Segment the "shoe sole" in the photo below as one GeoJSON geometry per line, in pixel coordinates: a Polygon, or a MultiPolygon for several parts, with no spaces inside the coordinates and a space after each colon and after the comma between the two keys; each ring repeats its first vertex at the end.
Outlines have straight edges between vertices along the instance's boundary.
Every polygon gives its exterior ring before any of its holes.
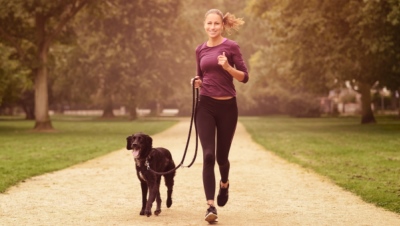
{"type": "Polygon", "coordinates": [[[217,215],[213,213],[209,213],[205,218],[205,221],[208,221],[210,223],[218,222],[218,218],[217,220],[218,216],[217,215]]]}

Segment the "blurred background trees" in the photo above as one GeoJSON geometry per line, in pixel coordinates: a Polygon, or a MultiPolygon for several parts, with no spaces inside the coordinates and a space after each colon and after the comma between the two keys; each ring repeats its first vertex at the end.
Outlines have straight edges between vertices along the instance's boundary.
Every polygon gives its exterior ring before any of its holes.
{"type": "Polygon", "coordinates": [[[40,0],[0,0],[0,110],[1,114],[12,114],[18,109],[23,109],[27,119],[35,119],[37,130],[52,128],[49,116],[49,109],[58,113],[72,109],[102,109],[102,117],[114,117],[113,109],[123,109],[132,119],[136,119],[137,108],[150,108],[156,116],[163,108],[178,108],[181,115],[190,115],[191,95],[190,78],[195,77],[195,47],[207,39],[203,27],[204,13],[211,8],[218,8],[244,18],[246,23],[240,31],[227,37],[238,42],[250,70],[250,82],[245,85],[237,83],[238,101],[242,115],[287,114],[296,117],[317,117],[321,115],[323,105],[329,105],[326,113],[333,114],[343,112],[345,104],[360,101],[361,123],[375,123],[374,111],[383,107],[399,109],[400,75],[400,0],[367,1],[355,0],[322,1],[314,0],[219,0],[214,2],[187,0],[141,0],[137,1],[121,0],[109,1],[71,0],[59,2],[40,0]],[[385,99],[389,104],[373,104],[384,95],[382,90],[387,90],[385,99]],[[354,90],[359,95],[349,94],[347,89],[354,90]],[[343,104],[342,109],[338,109],[338,103],[343,104]]]}
{"type": "MultiPolygon", "coordinates": [[[[282,1],[268,0],[260,1],[251,1],[248,7],[249,11],[268,24],[264,31],[267,35],[268,42],[258,55],[253,55],[252,70],[259,72],[264,69],[260,76],[263,76],[262,81],[269,81],[272,87],[264,92],[280,93],[277,98],[284,98],[281,103],[288,101],[284,106],[291,108],[294,102],[303,102],[302,107],[307,108],[309,97],[320,97],[336,87],[343,85],[346,81],[350,81],[353,89],[361,94],[361,123],[374,123],[375,119],[371,106],[371,89],[378,80],[381,87],[390,87],[391,92],[398,95],[399,87],[400,72],[399,13],[400,2],[395,0],[379,1],[341,0],[337,1],[299,0],[286,0],[282,1]],[[259,60],[259,58],[267,58],[267,60],[259,60]]],[[[299,111],[299,107],[290,110],[286,109],[289,114],[292,110],[299,111]]]]}
{"type": "MultiPolygon", "coordinates": [[[[42,130],[52,129],[51,122],[49,116],[49,105],[48,72],[51,64],[50,53],[51,47],[58,42],[62,43],[71,41],[72,29],[68,23],[80,10],[90,2],[90,0],[76,0],[57,2],[51,1],[21,0],[17,0],[10,2],[4,0],[0,2],[2,6],[0,13],[0,35],[2,44],[15,49],[9,56],[19,61],[21,67],[27,68],[34,85],[34,117],[36,122],[35,129],[42,130]]],[[[27,96],[33,91],[27,89],[27,96]]]]}

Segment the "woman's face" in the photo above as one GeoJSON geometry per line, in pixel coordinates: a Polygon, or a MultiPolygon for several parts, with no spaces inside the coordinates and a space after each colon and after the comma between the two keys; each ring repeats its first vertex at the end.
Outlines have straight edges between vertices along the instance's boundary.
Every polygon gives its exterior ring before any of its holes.
{"type": "Polygon", "coordinates": [[[219,15],[214,13],[211,13],[206,16],[204,24],[204,28],[210,39],[211,38],[215,38],[221,36],[223,31],[223,24],[222,19],[219,15]]]}

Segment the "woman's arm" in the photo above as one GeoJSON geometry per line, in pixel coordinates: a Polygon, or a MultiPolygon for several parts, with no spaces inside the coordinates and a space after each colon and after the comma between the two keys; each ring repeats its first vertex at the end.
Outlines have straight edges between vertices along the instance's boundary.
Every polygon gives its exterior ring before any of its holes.
{"type": "Polygon", "coordinates": [[[225,70],[234,78],[238,81],[246,84],[249,79],[249,77],[247,67],[242,57],[239,46],[235,43],[231,45],[231,56],[232,64],[235,66],[231,66],[226,56],[225,57],[225,52],[218,56],[218,64],[220,64],[223,68],[225,70]]]}
{"type": "Polygon", "coordinates": [[[229,65],[225,68],[224,69],[234,78],[240,82],[244,82],[245,77],[245,73],[233,67],[228,64],[229,65]]]}
{"type": "Polygon", "coordinates": [[[192,86],[194,81],[195,83],[195,88],[197,88],[201,87],[202,83],[202,82],[200,78],[201,75],[202,77],[202,72],[200,66],[199,53],[201,46],[201,45],[197,47],[195,52],[196,58],[196,62],[197,70],[195,78],[192,78],[191,80],[191,84],[192,86]]]}

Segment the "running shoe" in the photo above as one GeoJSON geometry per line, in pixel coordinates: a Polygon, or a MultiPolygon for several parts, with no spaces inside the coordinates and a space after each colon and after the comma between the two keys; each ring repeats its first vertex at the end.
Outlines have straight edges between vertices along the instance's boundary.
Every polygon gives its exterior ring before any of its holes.
{"type": "Polygon", "coordinates": [[[227,203],[229,196],[229,182],[227,188],[221,188],[221,181],[220,183],[220,187],[219,192],[217,198],[217,202],[218,206],[223,206],[227,203]]]}
{"type": "Polygon", "coordinates": [[[205,217],[205,221],[210,222],[208,223],[213,223],[218,222],[217,210],[216,209],[214,206],[211,206],[207,209],[205,217]]]}

